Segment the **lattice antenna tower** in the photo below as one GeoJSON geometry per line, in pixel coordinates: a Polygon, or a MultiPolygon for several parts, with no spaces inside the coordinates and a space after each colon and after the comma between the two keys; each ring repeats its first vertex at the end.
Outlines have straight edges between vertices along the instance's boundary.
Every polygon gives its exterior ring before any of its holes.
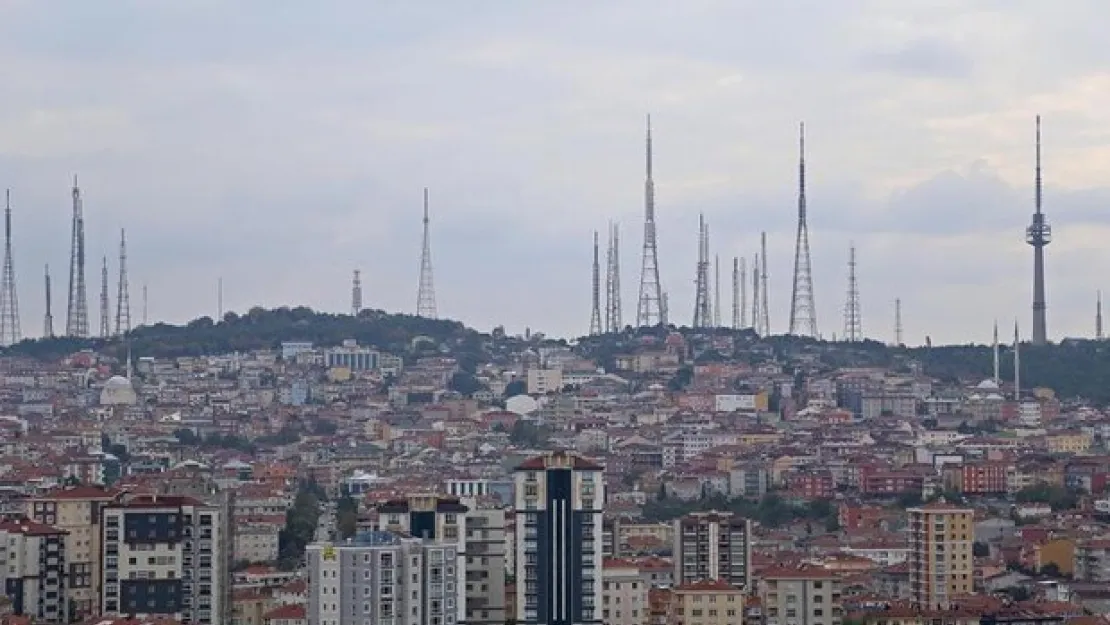
{"type": "Polygon", "coordinates": [[[743,257],[739,257],[740,305],[740,329],[749,327],[748,320],[747,297],[747,290],[748,286],[747,279],[746,259],[743,257]]]}
{"type": "Polygon", "coordinates": [[[758,253],[753,257],[752,274],[752,293],[751,318],[753,331],[758,335],[763,336],[764,332],[760,325],[760,282],[759,278],[760,264],[760,258],[758,253]]]}
{"type": "Polygon", "coordinates": [[[17,343],[21,340],[20,324],[12,248],[12,232],[10,190],[7,190],[5,208],[5,252],[2,283],[0,283],[0,345],[7,346],[17,343]]]}
{"type": "Polygon", "coordinates": [[[711,308],[709,297],[707,245],[707,230],[703,215],[699,215],[698,230],[698,254],[696,266],[695,284],[696,288],[692,327],[697,328],[709,327],[711,323],[711,308]]]}
{"type": "Polygon", "coordinates": [[[863,340],[860,307],[860,301],[857,281],[856,268],[856,247],[852,244],[849,251],[849,257],[848,288],[844,314],[844,341],[855,342],[863,340]]]}
{"type": "Polygon", "coordinates": [[[1100,290],[1096,292],[1096,307],[1095,330],[1095,336],[1096,340],[1104,340],[1103,328],[1102,313],[1101,291],[1100,290]]]}
{"type": "Polygon", "coordinates": [[[428,202],[428,190],[425,186],[423,194],[423,237],[417,307],[417,316],[432,319],[436,319],[436,302],[434,290],[433,275],[430,245],[430,226],[428,202]]]}
{"type": "Polygon", "coordinates": [[[129,288],[127,268],[127,256],[125,230],[121,228],[119,259],[119,271],[116,315],[115,336],[125,336],[131,332],[131,319],[129,297],[129,288]]]}
{"type": "Polygon", "coordinates": [[[894,346],[904,346],[903,336],[902,313],[900,298],[896,298],[894,302],[895,312],[894,339],[894,346]]]}
{"type": "Polygon", "coordinates": [[[600,307],[601,309],[599,243],[598,232],[594,230],[593,243],[593,253],[591,295],[591,315],[590,320],[589,335],[597,335],[601,333],[602,329],[602,325],[600,307]]]}
{"type": "Polygon", "coordinates": [[[44,325],[43,334],[44,338],[50,338],[54,337],[52,306],[52,298],[51,277],[48,263],[45,267],[45,304],[44,325]]]}
{"type": "Polygon", "coordinates": [[[89,336],[87,294],[85,276],[85,244],[83,210],[83,202],[76,175],[74,178],[72,193],[72,216],[71,255],[69,273],[69,285],[67,303],[66,336],[84,338],[89,336]]]}
{"type": "Polygon", "coordinates": [[[814,338],[818,337],[808,230],[807,220],[804,122],[799,125],[799,165],[797,209],[797,232],[795,245],[794,268],[789,327],[789,335],[806,335],[814,338]]]}
{"type": "Polygon", "coordinates": [[[351,315],[357,317],[361,311],[363,306],[362,297],[362,289],[360,272],[357,268],[353,272],[351,298],[351,315]]]}
{"type": "Polygon", "coordinates": [[[740,297],[741,289],[741,278],[739,261],[739,257],[733,257],[732,282],[732,322],[731,326],[733,330],[737,330],[741,329],[742,309],[742,305],[740,297]]]}
{"type": "Polygon", "coordinates": [[[609,227],[609,236],[607,252],[606,295],[605,332],[620,332],[623,326],[622,313],[620,274],[619,228],[617,224],[611,223],[609,227]]]}
{"type": "Polygon", "coordinates": [[[99,336],[102,338],[107,338],[111,336],[110,325],[109,290],[107,257],[103,255],[102,260],[100,303],[100,331],[99,336]]]}
{"type": "Polygon", "coordinates": [[[667,307],[664,294],[661,286],[658,259],[655,216],[655,195],[653,177],[653,152],[650,114],[647,118],[646,145],[645,212],[643,249],[640,284],[637,308],[637,327],[650,326],[667,323],[667,307]]]}
{"type": "Polygon", "coordinates": [[[713,326],[718,328],[722,326],[721,319],[720,275],[720,260],[719,255],[715,255],[714,260],[714,285],[713,308],[713,326]]]}
{"type": "Polygon", "coordinates": [[[769,300],[767,243],[766,232],[761,232],[761,263],[760,286],[761,292],[760,307],[761,323],[763,335],[769,336],[771,334],[770,325],[769,308],[768,304],[769,300]]]}

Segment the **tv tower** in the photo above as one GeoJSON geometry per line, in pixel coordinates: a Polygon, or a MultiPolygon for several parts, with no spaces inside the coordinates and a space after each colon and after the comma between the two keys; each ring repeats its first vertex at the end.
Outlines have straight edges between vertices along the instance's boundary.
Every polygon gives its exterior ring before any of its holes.
{"type": "Polygon", "coordinates": [[[720,260],[719,255],[715,255],[714,262],[714,271],[715,275],[713,305],[714,305],[713,314],[713,326],[718,328],[722,327],[721,322],[721,313],[720,304],[721,300],[720,293],[720,260]]]}
{"type": "Polygon", "coordinates": [[[740,302],[740,316],[739,329],[749,327],[748,321],[747,298],[747,282],[746,259],[740,256],[739,261],[740,302]]]}
{"type": "Polygon", "coordinates": [[[105,255],[102,260],[102,269],[101,276],[102,280],[100,298],[100,338],[108,338],[110,334],[109,287],[108,289],[108,269],[106,257],[105,255]]]}
{"type": "Polygon", "coordinates": [[[129,298],[129,290],[127,270],[127,260],[125,230],[121,228],[119,260],[119,270],[115,332],[115,336],[125,336],[131,332],[131,320],[129,298]]]}
{"type": "Polygon", "coordinates": [[[769,313],[768,302],[769,298],[768,275],[768,267],[766,237],[766,232],[761,232],[761,262],[762,260],[760,279],[761,284],[760,287],[761,291],[760,308],[762,335],[770,336],[771,332],[769,322],[769,313]]]}
{"type": "Polygon", "coordinates": [[[798,215],[789,329],[789,335],[806,335],[814,338],[818,337],[811,262],[807,220],[805,150],[804,122],[799,124],[799,168],[797,208],[798,215]]]}
{"type": "Polygon", "coordinates": [[[764,336],[765,332],[761,326],[760,301],[760,258],[758,253],[753,257],[752,276],[752,294],[751,316],[752,328],[755,333],[760,336],[764,336]]]}
{"type": "Polygon", "coordinates": [[[993,358],[993,377],[996,387],[1001,388],[1000,363],[1000,348],[997,319],[995,320],[993,330],[993,342],[992,346],[993,358]]]}
{"type": "Polygon", "coordinates": [[[645,211],[643,252],[637,312],[637,325],[641,327],[667,323],[667,313],[660,281],[658,261],[655,216],[655,201],[652,160],[653,158],[650,114],[647,118],[646,148],[645,211]]]}
{"type": "Polygon", "coordinates": [[[353,272],[351,299],[351,315],[357,317],[362,309],[362,290],[360,274],[360,270],[356,269],[353,272]]]}
{"type": "Polygon", "coordinates": [[[67,308],[66,335],[70,337],[85,338],[89,336],[88,315],[88,308],[85,277],[85,245],[83,211],[83,204],[80,189],[75,175],[72,191],[72,221],[71,254],[67,308]]]}
{"type": "Polygon", "coordinates": [[[854,342],[863,340],[863,336],[860,309],[860,301],[856,273],[856,256],[854,243],[849,249],[849,262],[848,291],[844,317],[844,341],[854,342]]]}
{"type": "Polygon", "coordinates": [[[731,326],[733,330],[738,330],[742,328],[742,311],[743,305],[740,298],[742,283],[738,256],[733,258],[732,283],[732,324],[731,326]]]}
{"type": "Polygon", "coordinates": [[[606,291],[606,303],[605,332],[620,332],[623,326],[622,319],[621,289],[620,282],[619,225],[611,223],[609,227],[609,236],[607,252],[606,291]]]}
{"type": "Polygon", "coordinates": [[[600,274],[599,251],[598,233],[594,230],[593,243],[592,286],[592,302],[589,335],[598,335],[602,332],[600,306],[600,274]]]}
{"type": "Polygon", "coordinates": [[[1099,290],[1096,294],[1096,307],[1095,330],[1095,336],[1096,340],[1104,340],[1102,317],[1101,291],[1099,290]]]}
{"type": "Polygon", "coordinates": [[[21,340],[21,336],[12,249],[12,233],[10,195],[10,189],[6,193],[5,220],[5,252],[2,282],[0,286],[0,345],[5,346],[13,345],[21,340]]]}
{"type": "Polygon", "coordinates": [[[144,283],[142,287],[142,325],[147,327],[148,323],[148,292],[147,285],[144,283]]]}
{"type": "Polygon", "coordinates": [[[901,300],[897,297],[894,302],[895,308],[894,346],[904,346],[903,335],[903,330],[901,308],[901,300]]]}
{"type": "Polygon", "coordinates": [[[1035,184],[1035,211],[1032,217],[1032,222],[1026,232],[1026,242],[1034,248],[1033,305],[1033,327],[1031,341],[1033,345],[1044,345],[1047,341],[1046,304],[1044,269],[1044,247],[1051,242],[1051,229],[1042,211],[1041,129],[1041,119],[1038,114],[1036,118],[1035,184]]]}
{"type": "Polygon", "coordinates": [[[423,198],[423,238],[417,308],[417,316],[432,319],[436,319],[436,304],[434,290],[432,265],[430,249],[429,217],[428,204],[428,190],[425,186],[423,198]]]}
{"type": "Polygon", "coordinates": [[[48,263],[45,267],[45,306],[44,323],[43,338],[53,338],[54,336],[52,311],[51,280],[48,263]]]}
{"type": "Polygon", "coordinates": [[[711,326],[711,305],[709,300],[708,269],[708,234],[703,215],[699,215],[698,256],[696,267],[696,276],[695,280],[696,288],[692,328],[703,328],[711,326]]]}

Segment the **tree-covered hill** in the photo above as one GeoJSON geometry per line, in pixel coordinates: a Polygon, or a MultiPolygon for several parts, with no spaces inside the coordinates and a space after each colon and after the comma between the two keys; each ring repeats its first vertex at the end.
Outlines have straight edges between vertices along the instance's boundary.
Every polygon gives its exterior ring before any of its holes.
{"type": "MultiPolygon", "coordinates": [[[[162,323],[135,328],[127,337],[135,356],[175,357],[277,348],[282,341],[310,341],[319,345],[335,345],[348,338],[398,355],[412,352],[414,338],[425,336],[437,344],[422,343],[417,346],[426,349],[441,348],[451,354],[481,355],[488,338],[456,321],[430,319],[366,309],[357,317],[318,312],[306,307],[267,309],[256,307],[242,315],[229,311],[219,323],[205,316],[181,326],[162,323]]],[[[59,337],[50,339],[28,339],[5,350],[5,354],[35,357],[60,357],[90,346],[121,357],[126,351],[125,342],[119,339],[97,339],[83,340],[59,337]]]]}

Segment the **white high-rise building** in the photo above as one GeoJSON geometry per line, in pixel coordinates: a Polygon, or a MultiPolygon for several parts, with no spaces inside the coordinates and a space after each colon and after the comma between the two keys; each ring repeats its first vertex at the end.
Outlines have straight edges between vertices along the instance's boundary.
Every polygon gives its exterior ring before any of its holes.
{"type": "Polygon", "coordinates": [[[601,624],[602,584],[602,514],[605,497],[603,467],[590,460],[569,452],[554,452],[525,461],[515,469],[515,512],[517,608],[516,621],[522,624],[567,625],[601,624]]]}

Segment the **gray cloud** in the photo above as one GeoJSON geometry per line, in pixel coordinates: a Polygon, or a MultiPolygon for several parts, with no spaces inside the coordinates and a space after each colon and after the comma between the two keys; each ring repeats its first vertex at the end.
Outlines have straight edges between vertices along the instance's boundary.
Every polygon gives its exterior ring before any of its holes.
{"type": "MultiPolygon", "coordinates": [[[[642,225],[643,114],[654,113],[662,277],[680,320],[690,316],[697,213],[706,212],[721,257],[754,253],[760,229],[769,234],[773,326],[782,328],[788,305],[796,178],[796,123],[807,120],[812,238],[820,325],[827,334],[840,328],[848,241],[859,246],[865,329],[882,339],[892,331],[892,297],[903,297],[908,337],[960,341],[985,338],[993,318],[1028,317],[1029,250],[1020,239],[1032,209],[1030,125],[1035,112],[1046,118],[1046,207],[1058,236],[1049,251],[1050,324],[1054,335],[1090,333],[1090,300],[1110,254],[1103,250],[1110,155],[1096,130],[1110,122],[1110,84],[1098,59],[1107,54],[1097,27],[1110,13],[1101,2],[1077,2],[1051,9],[1030,0],[986,4],[807,0],[775,4],[718,0],[526,3],[507,8],[444,2],[375,4],[338,0],[324,7],[259,1],[121,2],[95,7],[76,0],[62,3],[13,2],[0,26],[0,52],[6,60],[0,93],[0,183],[14,187],[17,266],[25,331],[41,327],[43,263],[53,266],[56,302],[64,301],[70,178],[77,171],[85,190],[91,268],[102,254],[115,255],[119,227],[128,227],[136,318],[141,283],[149,284],[151,317],[177,321],[215,312],[215,283],[224,277],[226,307],[303,303],[330,310],[347,310],[351,269],[362,268],[368,304],[394,310],[414,309],[419,256],[421,187],[431,187],[437,293],[442,313],[486,329],[496,324],[574,335],[588,327],[590,234],[611,219],[622,223],[626,319],[634,313],[642,225]]],[[[97,272],[89,270],[90,294],[99,289],[97,272]]]]}

